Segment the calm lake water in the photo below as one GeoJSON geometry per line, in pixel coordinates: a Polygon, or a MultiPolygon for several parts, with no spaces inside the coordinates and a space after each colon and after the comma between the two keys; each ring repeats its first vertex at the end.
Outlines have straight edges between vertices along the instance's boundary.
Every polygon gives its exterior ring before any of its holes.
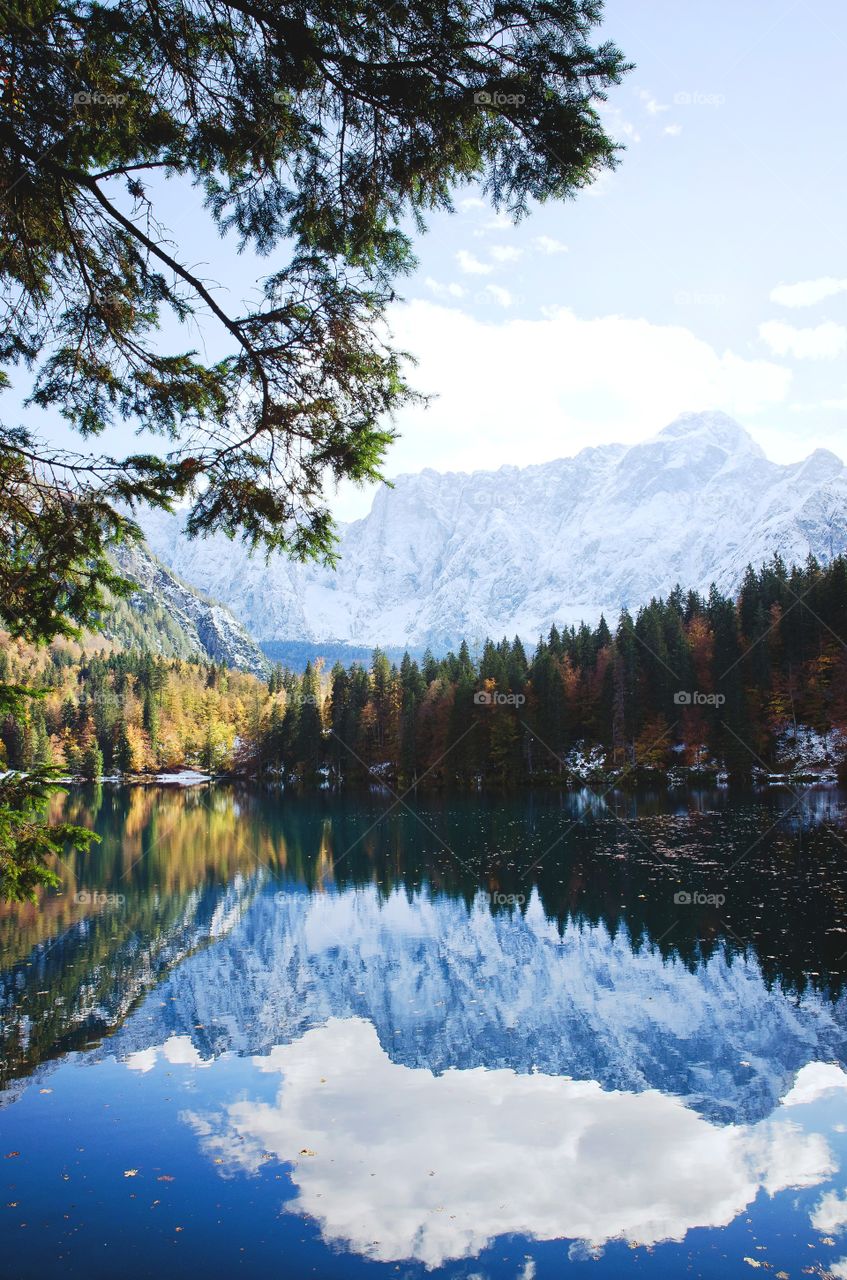
{"type": "Polygon", "coordinates": [[[829,789],[743,796],[721,792],[567,796],[298,798],[227,788],[104,788],[72,792],[64,811],[96,826],[103,843],[62,865],[63,889],[35,907],[0,908],[0,1275],[7,1277],[467,1277],[622,1277],[847,1276],[847,796],[829,789]]]}

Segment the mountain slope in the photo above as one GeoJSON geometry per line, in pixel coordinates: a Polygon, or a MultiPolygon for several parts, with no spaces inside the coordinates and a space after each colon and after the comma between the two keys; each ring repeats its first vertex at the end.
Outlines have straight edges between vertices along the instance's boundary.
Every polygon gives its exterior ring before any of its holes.
{"type": "Polygon", "coordinates": [[[605,1088],[635,1092],[658,1087],[719,1123],[749,1122],[769,1114],[799,1069],[810,1060],[840,1060],[845,1046],[845,1008],[809,991],[797,999],[766,983],[756,960],[715,954],[692,970],[647,945],[635,952],[628,936],[571,921],[561,936],[533,891],[524,913],[492,915],[481,896],[470,908],[460,900],[396,890],[385,901],[375,887],[311,895],[270,881],[238,910],[233,906],[214,946],[203,948],[171,971],[154,999],[123,1023],[108,1042],[108,1052],[120,1058],[176,1036],[188,1038],[205,1060],[225,1052],[261,1056],[335,1017],[367,1019],[394,1062],[439,1073],[482,1067],[597,1081],[605,1088]]]}
{"type": "Polygon", "coordinates": [[[268,664],[260,649],[225,607],[202,598],[197,591],[181,582],[142,545],[123,544],[115,550],[113,557],[120,572],[137,586],[126,602],[116,601],[104,616],[102,633],[126,647],[148,649],[163,656],[195,660],[213,659],[232,667],[259,675],[267,674],[268,664]]]}
{"type": "Polygon", "coordinates": [[[837,456],[821,449],[802,462],[785,466],[770,462],[742,427],[722,413],[685,414],[650,440],[627,448],[618,444],[586,449],[575,456],[535,466],[469,474],[425,471],[379,489],[368,517],[341,528],[340,567],[336,572],[272,557],[268,564],[220,537],[188,543],[177,517],[151,513],[142,521],[151,547],[166,564],[199,589],[225,602],[256,639],[447,647],[460,640],[517,633],[531,641],[555,622],[595,621],[602,611],[614,619],[623,605],[633,608],[679,583],[705,591],[713,581],[725,592],[735,589],[748,562],[758,564],[779,552],[787,562],[801,563],[811,551],[824,563],[847,547],[847,469],[837,456]]]}

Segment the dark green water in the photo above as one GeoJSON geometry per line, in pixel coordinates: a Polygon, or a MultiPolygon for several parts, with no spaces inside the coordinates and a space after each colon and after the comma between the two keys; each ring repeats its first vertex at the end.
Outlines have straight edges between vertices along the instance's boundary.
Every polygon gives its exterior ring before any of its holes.
{"type": "Polygon", "coordinates": [[[299,798],[222,788],[107,788],[71,794],[68,815],[94,821],[103,843],[61,867],[64,887],[39,905],[0,912],[0,1276],[453,1276],[477,1278],[580,1276],[847,1276],[847,796],[827,790],[739,796],[724,791],[633,796],[581,793],[515,797],[299,798]]]}

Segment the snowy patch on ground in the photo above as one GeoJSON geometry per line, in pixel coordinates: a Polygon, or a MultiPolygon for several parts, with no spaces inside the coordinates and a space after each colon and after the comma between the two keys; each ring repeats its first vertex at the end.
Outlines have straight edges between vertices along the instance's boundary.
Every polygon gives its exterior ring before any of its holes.
{"type": "Polygon", "coordinates": [[[777,762],[785,768],[785,772],[770,775],[775,778],[787,776],[793,773],[814,773],[823,780],[836,781],[838,764],[847,756],[847,735],[835,728],[828,733],[821,733],[807,724],[788,724],[777,735],[777,762]]]}
{"type": "Polygon", "coordinates": [[[186,769],[173,773],[161,773],[154,776],[153,782],[187,786],[209,782],[212,780],[210,775],[190,769],[186,769]]]}
{"type": "Polygon", "coordinates": [[[596,743],[588,748],[584,742],[580,742],[565,756],[565,765],[572,775],[582,780],[588,780],[600,777],[605,773],[606,759],[606,749],[596,743]]]}

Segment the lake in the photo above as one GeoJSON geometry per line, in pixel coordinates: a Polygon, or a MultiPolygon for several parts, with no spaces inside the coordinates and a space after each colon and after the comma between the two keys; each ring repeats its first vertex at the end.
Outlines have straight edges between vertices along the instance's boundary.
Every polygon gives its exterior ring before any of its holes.
{"type": "Polygon", "coordinates": [[[36,906],[0,907],[0,1274],[9,1277],[464,1277],[468,1280],[547,1277],[838,1276],[847,1276],[847,795],[834,790],[539,794],[301,797],[223,786],[74,789],[61,803],[68,818],[94,823],[102,843],[60,865],[63,887],[36,906]]]}

